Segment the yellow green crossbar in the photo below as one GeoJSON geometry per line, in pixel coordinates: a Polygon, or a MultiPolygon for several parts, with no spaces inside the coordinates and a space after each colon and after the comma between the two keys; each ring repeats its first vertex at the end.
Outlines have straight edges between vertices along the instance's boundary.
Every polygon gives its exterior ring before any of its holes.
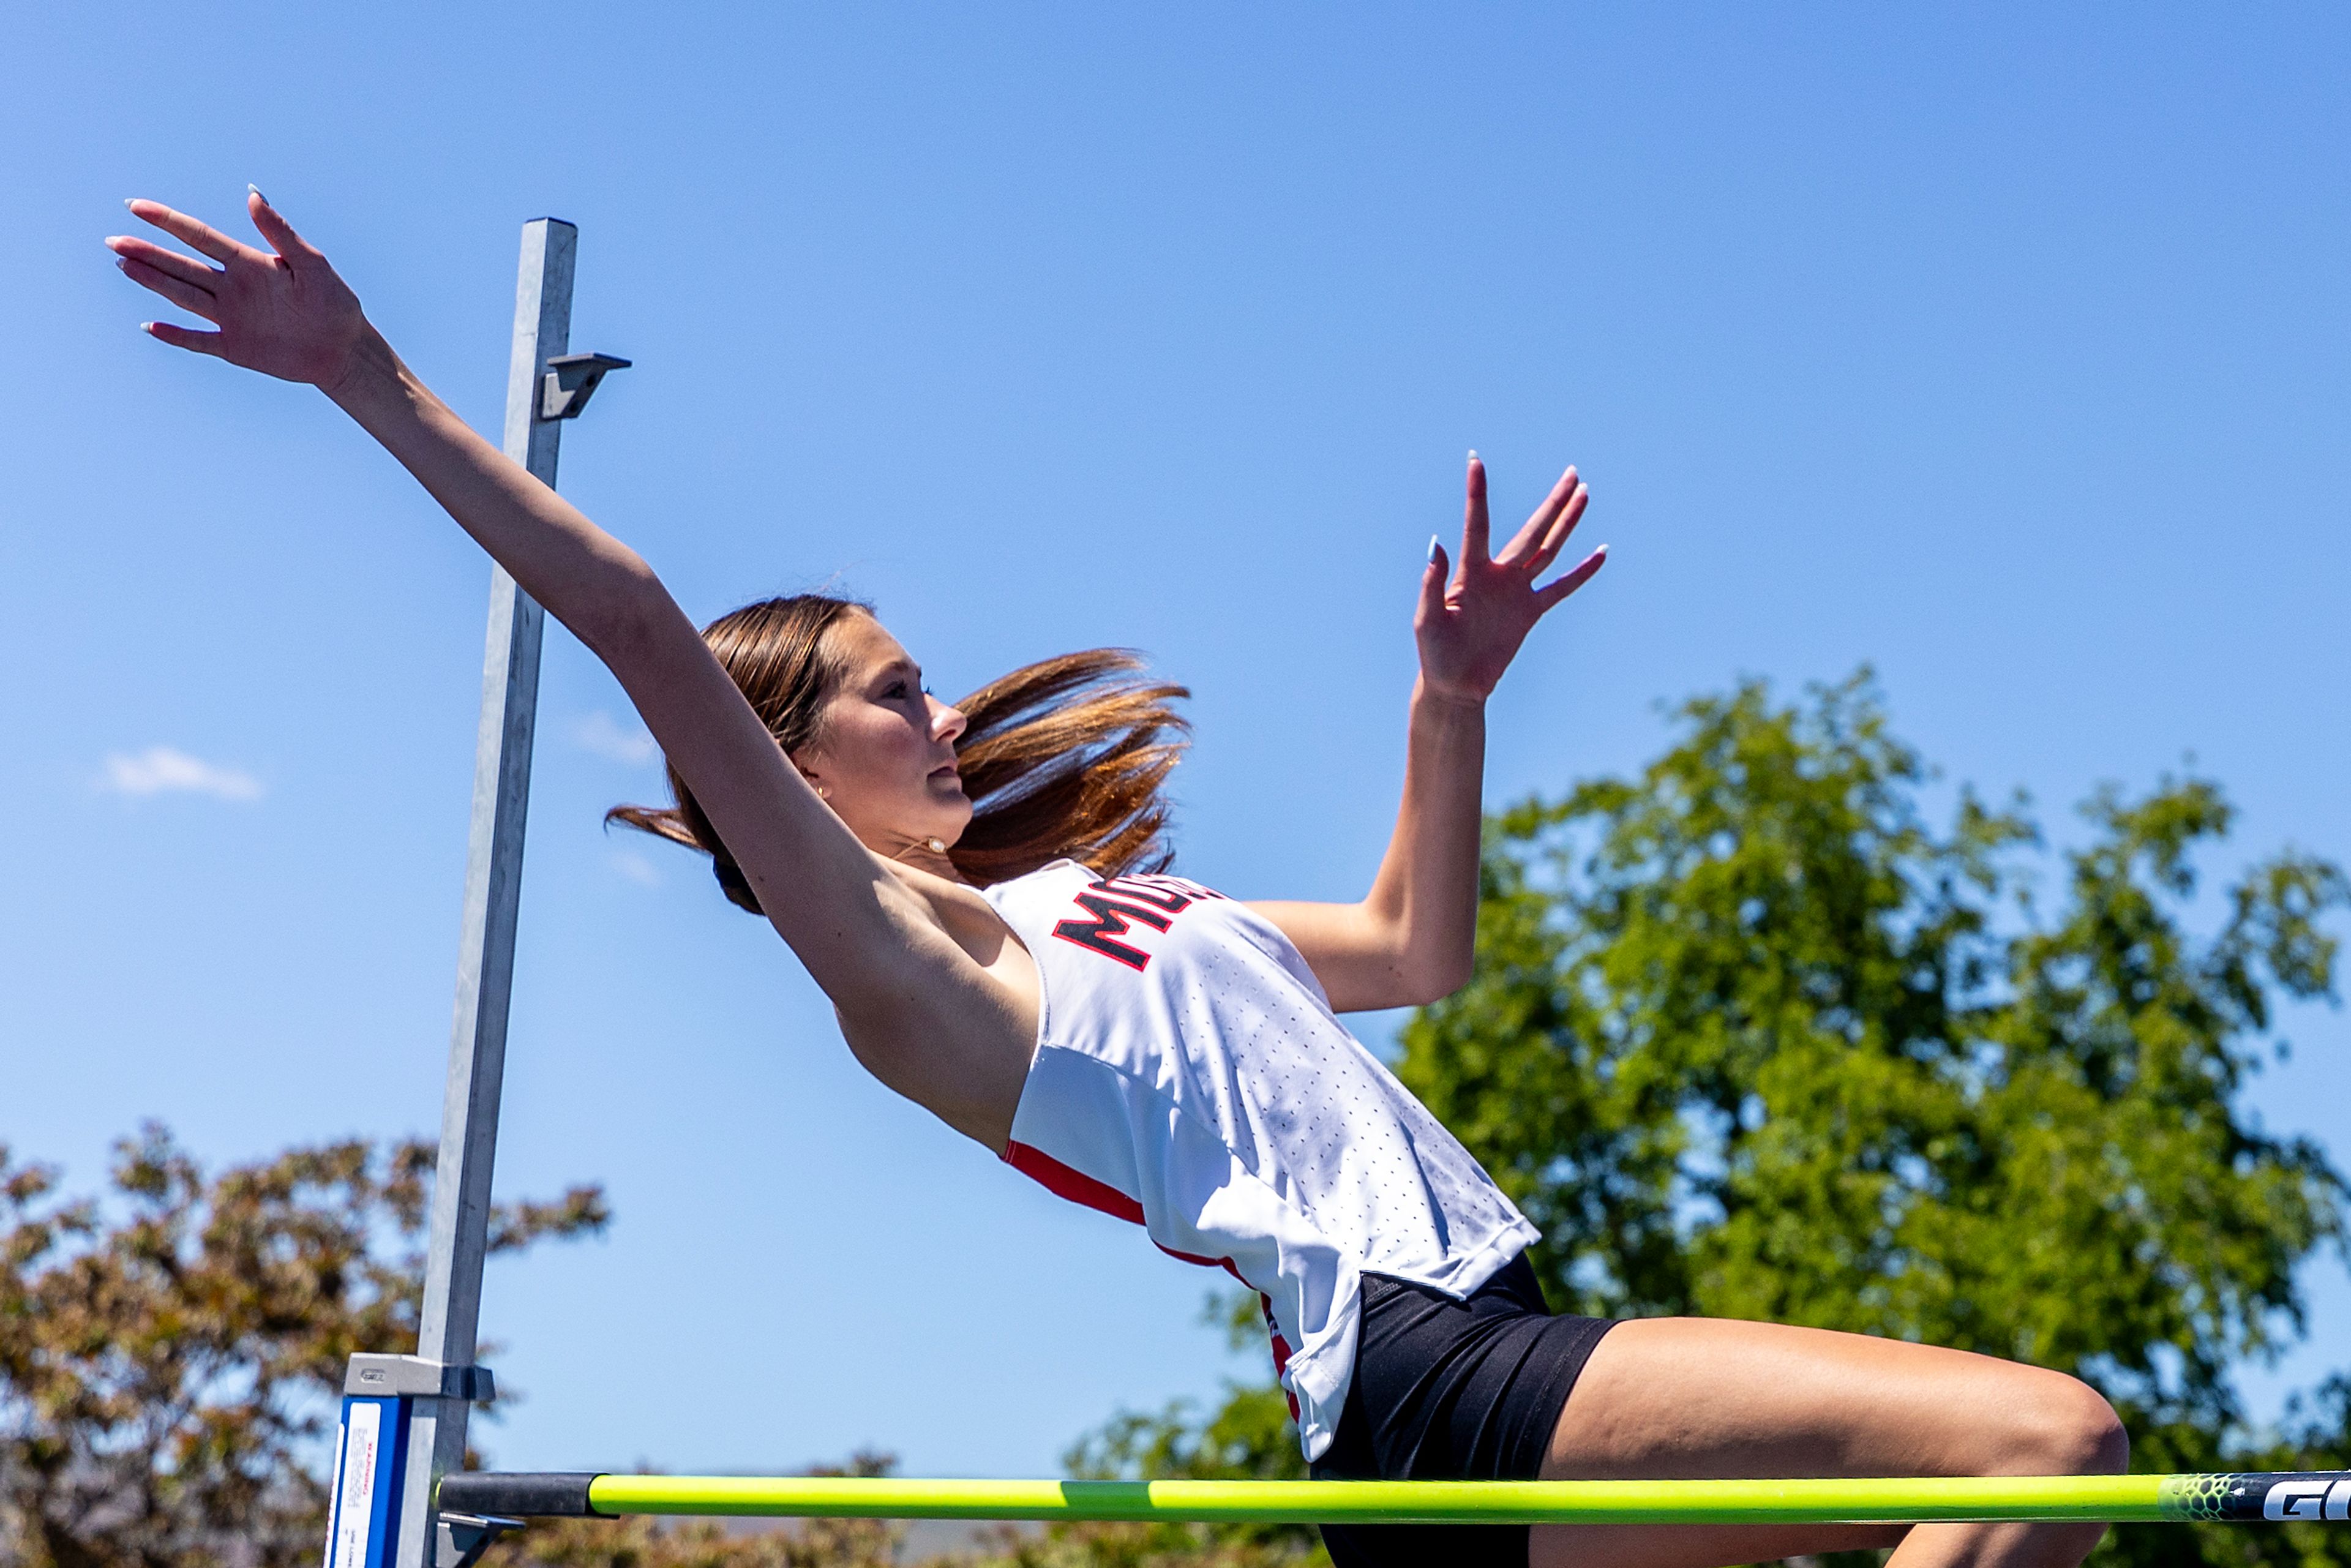
{"type": "Polygon", "coordinates": [[[496,1515],[671,1515],[1348,1523],[1738,1523],[1831,1521],[2341,1521],[2351,1512],[2351,1471],[2156,1476],[1560,1481],[1008,1480],[826,1477],[750,1478],[610,1474],[540,1475],[461,1474],[444,1479],[437,1503],[442,1510],[496,1515]]]}

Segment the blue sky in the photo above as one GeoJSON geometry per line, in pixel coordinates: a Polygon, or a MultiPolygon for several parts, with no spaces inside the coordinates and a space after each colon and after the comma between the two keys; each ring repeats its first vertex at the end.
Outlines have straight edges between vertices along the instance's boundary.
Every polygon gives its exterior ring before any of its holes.
{"type": "MultiPolygon", "coordinates": [[[[551,212],[582,227],[574,345],[633,358],[566,439],[565,490],[647,555],[698,617],[768,592],[839,582],[872,598],[946,693],[1069,647],[1135,644],[1195,689],[1199,743],[1180,776],[1182,869],[1239,894],[1353,897],[1367,880],[1394,810],[1415,580],[1427,533],[1453,527],[1463,450],[1488,455],[1500,509],[1521,513],[1573,458],[1613,565],[1532,643],[1494,705],[1491,799],[1636,766],[1664,737],[1656,705],[1754,673],[1791,685],[1876,665],[1900,729],[1959,781],[2031,791],[2053,825],[2100,779],[2142,788],[2191,754],[2244,808],[2233,859],[2290,842],[2351,860],[2345,639],[2351,19],[2337,8],[1907,7],[257,7],[28,10],[0,60],[0,133],[13,151],[12,338],[0,373],[11,482],[0,537],[0,777],[19,806],[0,919],[0,1139],[94,1183],[110,1139],[157,1115],[215,1164],[332,1135],[433,1128],[447,1031],[487,571],[476,549],[319,397],[168,352],[132,329],[148,309],[98,248],[134,193],[230,221],[252,180],[333,256],[417,369],[476,424],[497,427],[518,225],[551,212]]],[[[513,1194],[602,1179],[618,1213],[610,1239],[495,1268],[484,1314],[503,1382],[528,1393],[485,1441],[507,1466],[772,1469],[883,1445],[919,1473],[1035,1474],[1104,1416],[1258,1373],[1196,1321],[1207,1278],[1019,1179],[859,1073],[789,956],[686,856],[600,830],[606,805],[659,796],[658,772],[614,684],[561,633],[549,639],[499,1186],[513,1194]]],[[[2351,1029],[2324,1008],[2285,1019],[2298,1053],[2253,1090],[2269,1125],[2318,1134],[2350,1164],[2351,1029]]],[[[2335,1263],[2313,1271],[2321,1339],[2351,1337],[2351,1295],[2335,1263]]],[[[2314,1351],[2261,1384],[2265,1399],[2331,1364],[2314,1351]]]]}

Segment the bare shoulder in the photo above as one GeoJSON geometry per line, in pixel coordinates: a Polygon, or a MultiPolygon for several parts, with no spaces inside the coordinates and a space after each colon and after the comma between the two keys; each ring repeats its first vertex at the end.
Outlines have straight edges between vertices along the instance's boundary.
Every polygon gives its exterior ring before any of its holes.
{"type": "Polygon", "coordinates": [[[1035,964],[1017,936],[977,888],[875,857],[910,898],[900,907],[958,952],[964,963],[949,965],[955,978],[937,981],[884,1011],[857,1013],[838,1009],[842,1033],[860,1061],[889,1087],[923,1105],[958,1130],[1001,1154],[1035,1049],[1041,994],[1035,964]]]}
{"type": "Polygon", "coordinates": [[[942,932],[982,968],[1034,998],[1038,988],[1035,967],[1023,944],[979,888],[934,874],[919,867],[884,861],[881,862],[928,908],[942,932]]]}

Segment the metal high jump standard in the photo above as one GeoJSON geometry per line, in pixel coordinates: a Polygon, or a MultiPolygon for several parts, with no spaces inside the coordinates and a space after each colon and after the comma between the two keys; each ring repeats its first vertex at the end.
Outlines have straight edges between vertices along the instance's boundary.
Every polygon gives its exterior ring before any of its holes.
{"type": "MultiPolygon", "coordinates": [[[[1587,1481],[1061,1481],[815,1477],[760,1478],[463,1472],[468,1408],[495,1395],[489,1369],[473,1365],[504,1060],[543,622],[541,609],[494,564],[456,998],[417,1352],[353,1355],[346,1374],[324,1568],[470,1568],[498,1534],[528,1518],[645,1515],[1431,1523],[2096,1521],[2344,1521],[2351,1518],[2351,1471],[2056,1477],[1587,1481]]],[[[524,226],[504,436],[505,452],[552,487],[563,421],[578,416],[604,374],[630,361],[568,351],[577,228],[559,219],[537,219],[524,226]]]]}

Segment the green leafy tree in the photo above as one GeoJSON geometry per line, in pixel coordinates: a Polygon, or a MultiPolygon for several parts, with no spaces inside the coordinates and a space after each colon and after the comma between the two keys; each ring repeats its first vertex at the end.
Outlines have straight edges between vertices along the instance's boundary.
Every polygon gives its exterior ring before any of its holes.
{"type": "MultiPolygon", "coordinates": [[[[1600,779],[1489,821],[1474,982],[1405,1026],[1399,1071],[1546,1233],[1533,1257],[1555,1307],[1601,1314],[1692,1313],[1781,1321],[1959,1346],[2063,1369],[2090,1379],[2124,1410],[2143,1470],[2351,1465],[2351,1385],[2339,1380],[2300,1402],[2283,1432],[2252,1432],[2232,1374],[2302,1337],[2300,1264],[2345,1239],[2344,1179],[2314,1143],[2266,1134],[2241,1108],[2241,1088],[2270,1051],[2278,998],[2333,999],[2336,944],[2323,925],[2351,892],[2335,866],[2283,852],[2246,868],[2213,900],[2199,898],[2196,860],[2227,834],[2232,811],[2210,780],[2169,780],[2140,798],[2105,791],[2086,805],[2085,842],[2055,852],[2019,804],[1995,810],[1963,790],[1940,827],[1920,803],[1927,768],[1892,735],[1866,674],[1783,706],[1759,683],[1682,706],[1673,744],[1635,779],[1600,779]]],[[[2148,1563],[2351,1563],[2341,1531],[2148,1528],[2116,1531],[2105,1552],[2148,1563]]],[[[1162,1419],[1141,1469],[1204,1451],[1178,1412],[1162,1419]]],[[[1214,1415],[1200,1437],[1264,1397],[1252,1391],[1214,1415]]]]}
{"type": "MultiPolygon", "coordinates": [[[[53,1168],[16,1164],[0,1147],[0,1562],[33,1568],[303,1568],[318,1563],[325,1531],[325,1482],[304,1463],[324,1453],[349,1354],[414,1344],[434,1151],[419,1142],[380,1150],[359,1139],[296,1151],[208,1177],[159,1125],[119,1146],[110,1202],[60,1200],[53,1168]]],[[[492,1251],[510,1253],[541,1239],[597,1231],[608,1218],[600,1189],[583,1186],[556,1202],[500,1205],[492,1217],[492,1251]]]]}

